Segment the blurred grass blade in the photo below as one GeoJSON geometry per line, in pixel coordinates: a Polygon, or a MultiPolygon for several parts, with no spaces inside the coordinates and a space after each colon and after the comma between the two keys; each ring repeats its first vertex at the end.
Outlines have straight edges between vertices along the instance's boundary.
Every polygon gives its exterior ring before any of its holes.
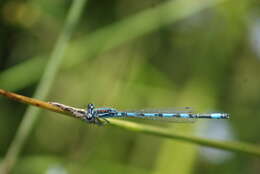
{"type": "MultiPolygon", "coordinates": [[[[68,54],[65,60],[65,68],[69,68],[78,64],[87,58],[94,57],[97,53],[100,54],[106,51],[116,47],[126,42],[134,39],[141,36],[152,32],[162,27],[173,23],[193,15],[199,12],[204,9],[212,7],[225,0],[189,0],[185,1],[181,0],[176,1],[168,1],[154,8],[148,9],[141,12],[135,15],[128,17],[123,20],[98,30],[93,33],[78,40],[73,42],[67,52],[68,54]]],[[[32,58],[22,64],[16,66],[20,68],[13,68],[7,72],[2,72],[0,75],[0,79],[2,83],[0,84],[2,88],[13,91],[20,89],[35,83],[37,79],[40,79],[40,75],[39,71],[43,69],[46,64],[45,60],[37,61],[32,58]],[[22,83],[18,83],[16,77],[12,74],[18,74],[23,71],[24,76],[19,77],[19,82],[22,81],[22,83]],[[26,71],[28,66],[33,64],[39,69],[34,69],[30,68],[31,71],[26,71]],[[9,85],[5,85],[6,82],[9,85]],[[29,63],[32,61],[34,63],[29,63]]]]}
{"type": "Polygon", "coordinates": [[[0,74],[0,84],[1,88],[10,90],[11,91],[19,90],[35,83],[39,80],[44,70],[44,68],[48,60],[43,58],[45,57],[36,57],[12,67],[4,71],[0,74]]]}
{"type": "MultiPolygon", "coordinates": [[[[51,55],[48,63],[44,71],[44,73],[36,91],[34,97],[40,99],[45,99],[47,96],[53,82],[58,71],[63,58],[65,50],[67,46],[69,40],[75,28],[81,14],[83,10],[86,0],[74,0],[71,7],[66,20],[64,28],[59,37],[51,55]]],[[[2,174],[9,173],[12,168],[13,167],[26,140],[31,131],[39,113],[40,109],[32,106],[27,109],[24,117],[11,144],[3,161],[1,165],[0,172],[2,174]]],[[[33,74],[33,71],[28,73],[33,74]]],[[[28,71],[23,71],[26,72],[28,71]]],[[[31,77],[26,77],[29,78],[31,77]]]]}
{"type": "Polygon", "coordinates": [[[223,1],[224,0],[180,0],[174,1],[170,0],[154,8],[150,8],[139,13],[126,18],[107,27],[101,29],[87,36],[82,38],[69,47],[70,49],[68,53],[72,54],[74,58],[68,65],[77,64],[87,57],[91,57],[116,47],[126,42],[134,39],[146,34],[153,32],[158,29],[193,15],[199,12],[204,9],[211,7],[223,1]],[[74,52],[78,53],[76,58],[74,52]]]}

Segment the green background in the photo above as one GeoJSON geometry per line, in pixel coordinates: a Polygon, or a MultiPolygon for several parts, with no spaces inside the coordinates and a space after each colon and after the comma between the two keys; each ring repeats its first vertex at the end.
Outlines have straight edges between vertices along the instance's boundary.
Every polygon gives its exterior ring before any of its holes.
{"type": "MultiPolygon", "coordinates": [[[[219,120],[199,121],[193,124],[171,123],[137,120],[133,121],[165,127],[173,131],[214,139],[221,139],[248,142],[254,144],[259,143],[260,85],[260,34],[259,1],[232,0],[219,2],[212,0],[190,1],[166,1],[152,0],[148,1],[104,0],[97,1],[89,0],[66,50],[64,59],[49,93],[47,101],[55,101],[84,109],[89,102],[101,107],[105,106],[123,109],[164,108],[191,106],[197,112],[223,111],[231,114],[231,120],[219,120]]],[[[137,173],[143,174],[176,173],[180,174],[197,173],[232,173],[236,174],[249,173],[259,173],[260,169],[259,165],[260,160],[255,157],[241,154],[220,152],[203,149],[199,146],[118,129],[109,126],[99,127],[91,125],[47,111],[42,111],[22,150],[22,153],[14,168],[12,173],[49,173],[78,173],[137,173]]],[[[4,0],[0,4],[0,87],[26,96],[33,96],[51,52],[62,29],[69,9],[73,1],[63,1],[41,0],[30,1],[4,0]]],[[[22,119],[27,106],[1,97],[0,102],[0,158],[4,157],[22,119]]]]}

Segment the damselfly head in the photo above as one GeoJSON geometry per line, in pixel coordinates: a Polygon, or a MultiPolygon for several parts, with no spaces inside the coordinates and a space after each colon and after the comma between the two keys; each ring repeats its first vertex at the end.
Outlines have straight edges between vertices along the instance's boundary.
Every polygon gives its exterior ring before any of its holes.
{"type": "Polygon", "coordinates": [[[94,109],[95,108],[94,104],[88,104],[87,109],[89,110],[90,109],[94,109]]]}
{"type": "Polygon", "coordinates": [[[88,104],[87,109],[87,111],[85,115],[86,115],[87,120],[92,120],[94,117],[94,108],[95,108],[94,104],[88,104]]]}

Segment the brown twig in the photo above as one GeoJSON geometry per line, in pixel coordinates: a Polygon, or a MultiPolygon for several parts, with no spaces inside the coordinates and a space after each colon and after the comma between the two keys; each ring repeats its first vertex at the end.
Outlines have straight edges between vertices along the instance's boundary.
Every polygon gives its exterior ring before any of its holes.
{"type": "MultiPolygon", "coordinates": [[[[70,112],[63,109],[50,102],[46,102],[36,99],[24,96],[14,93],[0,89],[0,95],[6,96],[6,97],[11,99],[14,100],[19,101],[19,102],[28,104],[45,109],[59,113],[68,115],[69,116],[81,119],[83,119],[84,118],[77,117],[70,112]]],[[[83,112],[83,110],[78,108],[79,112],[83,112]]]]}

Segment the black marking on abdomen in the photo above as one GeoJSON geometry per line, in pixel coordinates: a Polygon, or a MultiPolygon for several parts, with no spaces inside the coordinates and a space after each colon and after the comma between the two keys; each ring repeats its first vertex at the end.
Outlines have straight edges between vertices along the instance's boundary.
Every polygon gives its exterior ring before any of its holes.
{"type": "Polygon", "coordinates": [[[180,114],[176,114],[176,116],[174,117],[181,118],[180,114]]]}

